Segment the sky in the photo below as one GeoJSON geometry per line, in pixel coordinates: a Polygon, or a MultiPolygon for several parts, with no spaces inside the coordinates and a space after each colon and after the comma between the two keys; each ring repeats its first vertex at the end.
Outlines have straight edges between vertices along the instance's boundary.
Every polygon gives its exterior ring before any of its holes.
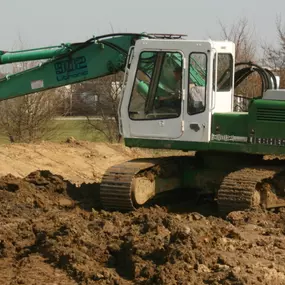
{"type": "Polygon", "coordinates": [[[276,41],[276,16],[281,16],[285,20],[285,0],[279,0],[241,0],[237,1],[231,0],[178,0],[174,1],[166,0],[145,0],[141,1],[133,0],[83,0],[79,1],[71,0],[0,0],[1,14],[0,18],[1,30],[0,50],[15,50],[21,48],[32,48],[60,44],[66,42],[84,41],[94,35],[96,36],[114,32],[178,33],[187,34],[188,39],[220,39],[221,30],[219,21],[228,26],[242,17],[247,17],[250,27],[254,29],[257,42],[263,41],[272,42],[276,41]]]}

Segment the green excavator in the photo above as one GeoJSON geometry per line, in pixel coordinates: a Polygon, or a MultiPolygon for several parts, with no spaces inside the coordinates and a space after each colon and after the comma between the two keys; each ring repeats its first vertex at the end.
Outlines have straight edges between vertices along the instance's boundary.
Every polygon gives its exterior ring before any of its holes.
{"type": "Polygon", "coordinates": [[[281,159],[270,159],[270,157],[285,154],[285,90],[280,90],[275,76],[270,70],[251,63],[235,63],[235,44],[229,41],[191,40],[185,39],[185,35],[124,33],[94,37],[84,42],[63,44],[56,46],[9,52],[0,50],[0,64],[5,64],[28,61],[43,61],[38,65],[25,71],[9,75],[0,80],[0,101],[45,90],[101,77],[121,71],[125,73],[119,109],[119,128],[126,146],[131,147],[181,150],[185,151],[185,155],[138,159],[131,160],[109,168],[103,176],[100,188],[100,200],[105,209],[125,211],[133,210],[142,206],[158,194],[167,191],[179,189],[213,197],[222,213],[259,207],[267,209],[285,206],[284,180],[285,162],[281,159]],[[250,100],[247,111],[240,112],[234,111],[235,90],[252,72],[261,78],[261,94],[250,100]]]}

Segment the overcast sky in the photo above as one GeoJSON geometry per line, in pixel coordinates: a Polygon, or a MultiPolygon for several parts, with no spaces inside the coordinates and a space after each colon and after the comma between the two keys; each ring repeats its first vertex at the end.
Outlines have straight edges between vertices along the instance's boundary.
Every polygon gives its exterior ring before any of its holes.
{"type": "Polygon", "coordinates": [[[19,34],[26,48],[58,44],[65,42],[83,41],[94,35],[100,35],[112,32],[112,27],[115,32],[186,33],[190,39],[206,39],[210,36],[214,39],[218,39],[220,34],[219,20],[229,26],[240,17],[246,16],[256,32],[257,40],[274,41],[276,36],[276,16],[280,14],[285,24],[285,0],[240,0],[236,1],[232,0],[178,0],[174,1],[166,0],[145,0],[141,1],[131,0],[75,0],[0,0],[1,14],[0,20],[1,28],[1,34],[0,49],[5,50],[15,49],[19,44],[19,34]]]}

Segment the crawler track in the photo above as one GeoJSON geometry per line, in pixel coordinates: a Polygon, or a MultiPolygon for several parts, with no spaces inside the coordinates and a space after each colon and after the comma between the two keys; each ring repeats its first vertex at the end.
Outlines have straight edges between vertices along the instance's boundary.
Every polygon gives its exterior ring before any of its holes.
{"type": "MultiPolygon", "coordinates": [[[[226,214],[232,211],[236,211],[262,207],[266,209],[271,208],[285,207],[285,168],[284,161],[266,161],[256,166],[243,166],[238,170],[234,170],[230,173],[225,170],[224,173],[218,174],[222,177],[216,180],[209,174],[209,170],[205,172],[186,167],[184,162],[192,163],[191,158],[182,159],[184,158],[167,157],[169,158],[137,159],[119,164],[111,167],[106,171],[103,177],[100,188],[100,198],[103,208],[107,210],[130,211],[134,210],[143,205],[157,194],[166,191],[179,188],[183,183],[180,184],[181,174],[186,174],[190,176],[200,175],[199,179],[194,179],[190,187],[194,189],[200,189],[201,178],[205,185],[207,181],[215,184],[213,188],[213,194],[217,192],[217,201],[219,210],[222,214],[226,214]],[[176,178],[171,181],[171,177],[176,178]]],[[[215,173],[215,167],[212,172],[215,173]]]]}
{"type": "Polygon", "coordinates": [[[136,203],[133,196],[133,179],[140,171],[148,169],[156,165],[156,160],[149,159],[147,160],[137,160],[125,162],[118,165],[113,166],[108,169],[104,175],[102,181],[100,188],[100,197],[101,203],[104,209],[111,210],[128,211],[136,209],[137,207],[136,203]]]}
{"type": "Polygon", "coordinates": [[[219,209],[221,213],[227,213],[234,211],[256,208],[261,206],[265,208],[270,208],[274,207],[283,206],[283,203],[277,202],[277,198],[272,191],[271,187],[267,189],[267,193],[263,193],[264,189],[263,187],[266,180],[271,179],[277,174],[285,170],[285,167],[268,167],[253,167],[245,168],[232,172],[224,178],[222,183],[218,192],[218,203],[219,209]]]}

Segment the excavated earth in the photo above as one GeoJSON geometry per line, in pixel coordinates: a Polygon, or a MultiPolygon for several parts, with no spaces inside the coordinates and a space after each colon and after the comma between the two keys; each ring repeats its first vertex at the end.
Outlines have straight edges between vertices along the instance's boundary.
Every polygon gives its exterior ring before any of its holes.
{"type": "Polygon", "coordinates": [[[96,284],[268,284],[285,284],[285,210],[268,212],[258,211],[232,212],[226,217],[218,217],[214,204],[204,201],[197,204],[188,196],[182,193],[172,194],[165,198],[156,200],[144,208],[130,213],[108,212],[101,209],[99,195],[100,176],[109,164],[148,154],[137,150],[127,150],[120,146],[97,144],[43,144],[33,146],[27,145],[1,146],[0,151],[2,158],[0,188],[0,284],[35,284],[39,285],[96,284]],[[94,170],[85,171],[85,166],[92,161],[94,170]],[[28,169],[22,168],[26,161],[28,169]],[[10,172],[5,173],[5,164],[10,172]],[[96,152],[100,147],[103,154],[96,152]]]}

